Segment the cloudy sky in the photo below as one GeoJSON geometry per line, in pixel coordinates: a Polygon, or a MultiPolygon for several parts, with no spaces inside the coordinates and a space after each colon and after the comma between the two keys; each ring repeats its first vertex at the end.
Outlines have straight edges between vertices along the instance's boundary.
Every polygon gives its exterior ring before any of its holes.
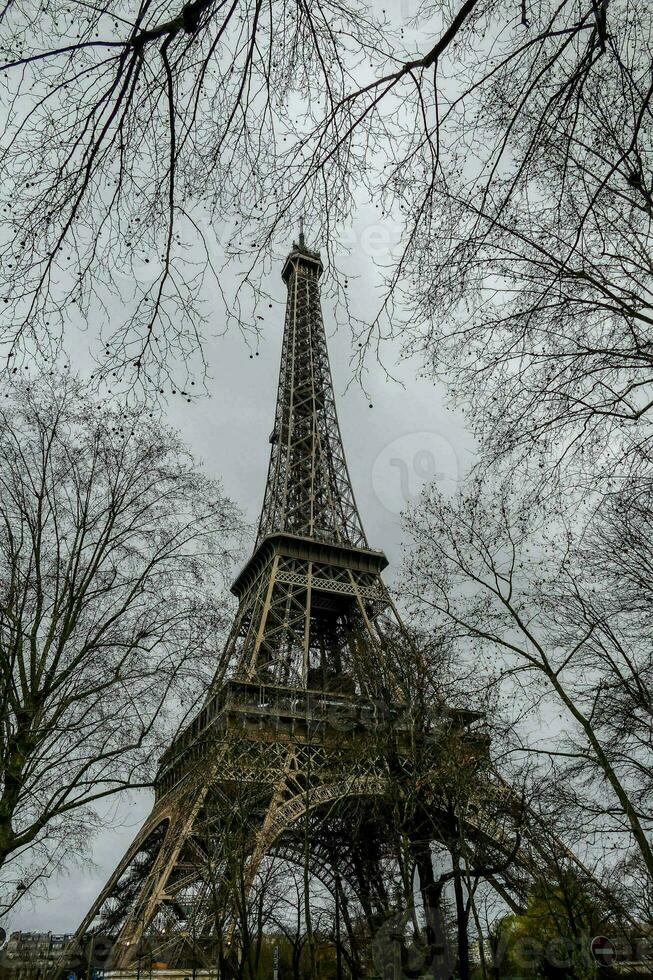
{"type": "MultiPolygon", "coordinates": [[[[391,583],[401,559],[401,510],[425,481],[435,478],[443,488],[451,488],[472,460],[473,443],[459,415],[446,408],[442,389],[418,377],[419,363],[398,360],[399,347],[388,344],[382,355],[398,381],[390,381],[379,364],[370,362],[366,393],[352,380],[350,335],[347,328],[336,330],[333,306],[325,297],[323,305],[341,426],[354,490],[371,546],[385,551],[391,563],[385,578],[391,583]]],[[[210,371],[209,396],[189,405],[184,399],[168,404],[168,419],[180,431],[208,472],[222,479],[227,493],[240,504],[250,522],[256,522],[261,505],[269,453],[268,437],[273,421],[283,324],[285,287],[280,277],[281,260],[266,284],[275,298],[256,357],[238,334],[221,336],[222,318],[217,302],[207,351],[210,371]]],[[[73,931],[101,888],[151,806],[151,795],[144,793],[108,807],[104,814],[114,829],[101,832],[94,844],[94,866],[75,867],[48,885],[48,896],[37,897],[13,914],[9,928],[73,931]]],[[[348,276],[350,300],[354,314],[364,318],[378,301],[378,267],[386,257],[383,242],[391,240],[391,229],[363,216],[350,229],[351,250],[336,257],[339,266],[348,276]]],[[[222,284],[227,297],[236,290],[238,268],[222,284]]]]}

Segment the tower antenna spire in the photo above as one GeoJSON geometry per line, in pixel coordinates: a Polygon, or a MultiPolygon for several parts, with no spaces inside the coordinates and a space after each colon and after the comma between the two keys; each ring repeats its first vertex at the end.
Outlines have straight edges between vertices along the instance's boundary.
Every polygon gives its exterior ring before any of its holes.
{"type": "Polygon", "coordinates": [[[304,217],[305,216],[301,215],[299,221],[299,243],[300,247],[305,247],[304,222],[304,217]]]}

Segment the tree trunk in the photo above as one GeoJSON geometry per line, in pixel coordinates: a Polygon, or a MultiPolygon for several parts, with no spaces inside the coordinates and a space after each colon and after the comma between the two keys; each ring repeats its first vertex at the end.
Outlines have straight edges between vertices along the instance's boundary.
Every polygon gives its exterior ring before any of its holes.
{"type": "Polygon", "coordinates": [[[468,933],[468,910],[466,906],[461,874],[459,855],[454,851],[452,858],[454,878],[453,878],[456,909],[458,960],[458,975],[461,980],[470,980],[469,944],[468,933]]]}
{"type": "Polygon", "coordinates": [[[441,906],[442,884],[436,881],[433,869],[430,842],[426,840],[412,840],[412,849],[416,864],[420,890],[425,916],[426,937],[429,954],[429,964],[426,972],[439,980],[449,980],[452,976],[450,957],[448,953],[441,906]]]}

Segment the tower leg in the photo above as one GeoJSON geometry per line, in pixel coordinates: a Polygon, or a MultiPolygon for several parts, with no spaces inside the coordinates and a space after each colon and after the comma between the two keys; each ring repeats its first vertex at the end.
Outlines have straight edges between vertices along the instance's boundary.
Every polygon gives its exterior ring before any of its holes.
{"type": "MultiPolygon", "coordinates": [[[[166,884],[183,846],[188,839],[197,815],[208,790],[208,782],[202,786],[162,799],[155,804],[154,808],[76,932],[71,944],[72,951],[79,949],[89,931],[110,936],[116,932],[107,967],[124,968],[133,960],[137,953],[142,936],[154,917],[165,894],[166,884]]],[[[53,973],[53,977],[60,977],[65,967],[66,951],[53,973]]]]}
{"type": "Polygon", "coordinates": [[[136,900],[132,905],[121,929],[114,948],[113,961],[116,968],[124,968],[132,961],[144,932],[150,925],[165,895],[166,885],[178,859],[181,850],[191,834],[198,812],[206,796],[209,785],[205,785],[188,797],[182,797],[168,826],[158,854],[150,872],[136,900]]]}

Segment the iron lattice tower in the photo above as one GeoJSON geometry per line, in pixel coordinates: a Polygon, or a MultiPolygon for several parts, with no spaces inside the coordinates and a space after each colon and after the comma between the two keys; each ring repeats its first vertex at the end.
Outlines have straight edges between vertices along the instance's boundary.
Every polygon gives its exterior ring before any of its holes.
{"type": "MultiPolygon", "coordinates": [[[[360,802],[383,799],[394,786],[387,754],[379,750],[379,735],[391,722],[395,735],[393,756],[409,753],[410,732],[402,667],[411,643],[381,577],[387,558],[368,546],[349,478],[338,421],[319,297],[320,255],[306,247],[301,234],[282,268],[288,296],[268,478],[254,552],[231,588],[240,603],[221,663],[201,711],[165,752],[157,772],[153,810],[81,925],[77,935],[110,935],[114,947],[109,965],[123,969],[132,965],[145,932],[157,936],[159,960],[185,964],[200,935],[208,950],[212,934],[223,944],[237,931],[237,896],[247,893],[265,856],[309,864],[310,873],[333,891],[350,885],[371,924],[389,903],[380,869],[392,838],[386,807],[360,802]]],[[[467,727],[479,717],[474,712],[442,710],[448,728],[475,745],[467,727]]]]}

